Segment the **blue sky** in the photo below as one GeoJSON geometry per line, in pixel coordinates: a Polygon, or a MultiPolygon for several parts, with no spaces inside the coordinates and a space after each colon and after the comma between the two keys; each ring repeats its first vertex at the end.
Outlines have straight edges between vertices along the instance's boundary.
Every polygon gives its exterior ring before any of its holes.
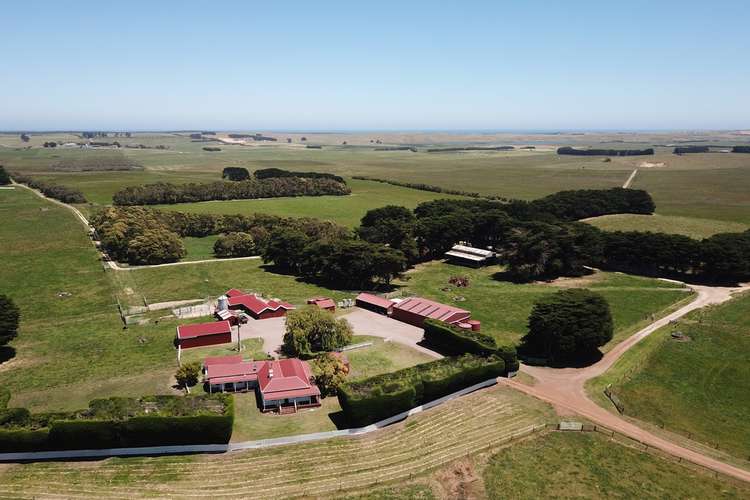
{"type": "Polygon", "coordinates": [[[498,1],[302,2],[204,1],[52,2],[32,1],[3,2],[0,19],[3,52],[0,61],[0,129],[297,129],[301,130],[366,129],[717,129],[750,128],[750,1],[498,1]]]}

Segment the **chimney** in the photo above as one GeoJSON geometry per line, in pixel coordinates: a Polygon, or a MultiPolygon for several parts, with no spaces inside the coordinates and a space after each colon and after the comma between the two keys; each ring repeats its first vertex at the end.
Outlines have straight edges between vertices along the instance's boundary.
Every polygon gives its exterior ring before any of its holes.
{"type": "Polygon", "coordinates": [[[268,374],[268,378],[270,379],[273,378],[273,368],[269,368],[268,374]]]}

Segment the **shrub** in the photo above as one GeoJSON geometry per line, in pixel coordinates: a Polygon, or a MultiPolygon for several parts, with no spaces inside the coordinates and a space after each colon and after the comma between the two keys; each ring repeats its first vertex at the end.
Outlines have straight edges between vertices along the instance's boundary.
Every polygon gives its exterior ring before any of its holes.
{"type": "Polygon", "coordinates": [[[255,255],[257,252],[255,242],[250,234],[242,232],[234,232],[219,237],[214,244],[214,253],[216,257],[224,258],[237,257],[243,257],[255,255]]]}
{"type": "Polygon", "coordinates": [[[450,355],[458,355],[468,353],[483,356],[488,356],[494,354],[498,348],[494,338],[489,335],[457,327],[435,319],[427,318],[424,322],[424,339],[426,343],[437,348],[442,353],[450,355]]]}
{"type": "Polygon", "coordinates": [[[222,178],[232,181],[241,181],[246,180],[250,178],[250,173],[246,168],[240,167],[227,167],[223,169],[222,178]]]}
{"type": "Polygon", "coordinates": [[[10,177],[2,165],[0,165],[0,185],[7,185],[11,183],[11,181],[10,177]]]}
{"type": "Polygon", "coordinates": [[[217,147],[204,147],[202,148],[204,151],[211,152],[220,152],[221,150],[221,148],[217,147]]]}
{"type": "Polygon", "coordinates": [[[330,353],[324,353],[315,358],[312,363],[313,370],[316,384],[324,396],[332,396],[337,394],[339,388],[346,380],[348,369],[342,360],[330,353]]]}
{"type": "Polygon", "coordinates": [[[571,289],[560,291],[553,295],[544,297],[536,302],[529,317],[527,334],[522,340],[522,350],[525,354],[546,359],[553,363],[581,362],[586,360],[602,346],[612,339],[613,325],[609,305],[604,297],[587,289],[571,289]]]}
{"type": "Polygon", "coordinates": [[[176,372],[175,378],[179,386],[184,387],[191,387],[196,385],[199,380],[201,372],[201,366],[200,362],[196,361],[190,363],[186,363],[180,366],[176,372]]]}

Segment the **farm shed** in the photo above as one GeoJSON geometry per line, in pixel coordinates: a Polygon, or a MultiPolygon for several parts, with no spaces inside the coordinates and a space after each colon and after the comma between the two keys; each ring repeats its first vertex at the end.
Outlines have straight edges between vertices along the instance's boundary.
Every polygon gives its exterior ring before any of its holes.
{"type": "Polygon", "coordinates": [[[356,306],[365,309],[382,314],[389,314],[394,305],[393,301],[371,294],[362,292],[355,299],[356,306]]]}
{"type": "Polygon", "coordinates": [[[473,267],[479,267],[493,263],[495,262],[496,255],[493,251],[461,245],[454,245],[451,250],[445,253],[446,258],[450,263],[473,267]]]}
{"type": "Polygon", "coordinates": [[[391,317],[398,320],[421,328],[425,319],[430,318],[438,320],[464,328],[472,328],[468,322],[471,316],[470,312],[456,307],[435,302],[430,300],[418,297],[410,297],[399,302],[394,305],[392,310],[391,317]]]}
{"type": "Polygon", "coordinates": [[[327,310],[331,312],[335,312],[336,306],[335,302],[331,299],[326,297],[318,297],[314,298],[308,299],[307,304],[314,305],[322,309],[327,310]]]}
{"type": "Polygon", "coordinates": [[[255,319],[264,319],[285,316],[288,310],[292,310],[296,308],[287,302],[271,300],[267,302],[253,295],[230,295],[228,291],[228,307],[232,310],[241,310],[245,312],[255,319]]]}
{"type": "Polygon", "coordinates": [[[229,321],[220,321],[216,322],[204,323],[177,326],[177,344],[183,349],[188,348],[229,343],[232,341],[231,336],[231,326],[229,321]]]}

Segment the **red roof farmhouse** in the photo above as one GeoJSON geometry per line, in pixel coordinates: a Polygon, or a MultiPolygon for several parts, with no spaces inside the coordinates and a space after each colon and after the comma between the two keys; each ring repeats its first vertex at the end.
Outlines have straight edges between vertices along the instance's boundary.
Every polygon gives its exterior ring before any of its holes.
{"type": "Polygon", "coordinates": [[[176,331],[177,343],[180,348],[188,348],[228,343],[232,341],[231,336],[231,326],[228,320],[215,322],[184,325],[178,326],[176,331]]]}
{"type": "Polygon", "coordinates": [[[240,356],[227,356],[223,358],[206,358],[204,365],[205,380],[209,388],[209,392],[242,391],[257,389],[263,410],[287,407],[296,408],[320,405],[320,390],[312,381],[312,372],[307,362],[295,358],[264,361],[243,361],[240,356]]]}

